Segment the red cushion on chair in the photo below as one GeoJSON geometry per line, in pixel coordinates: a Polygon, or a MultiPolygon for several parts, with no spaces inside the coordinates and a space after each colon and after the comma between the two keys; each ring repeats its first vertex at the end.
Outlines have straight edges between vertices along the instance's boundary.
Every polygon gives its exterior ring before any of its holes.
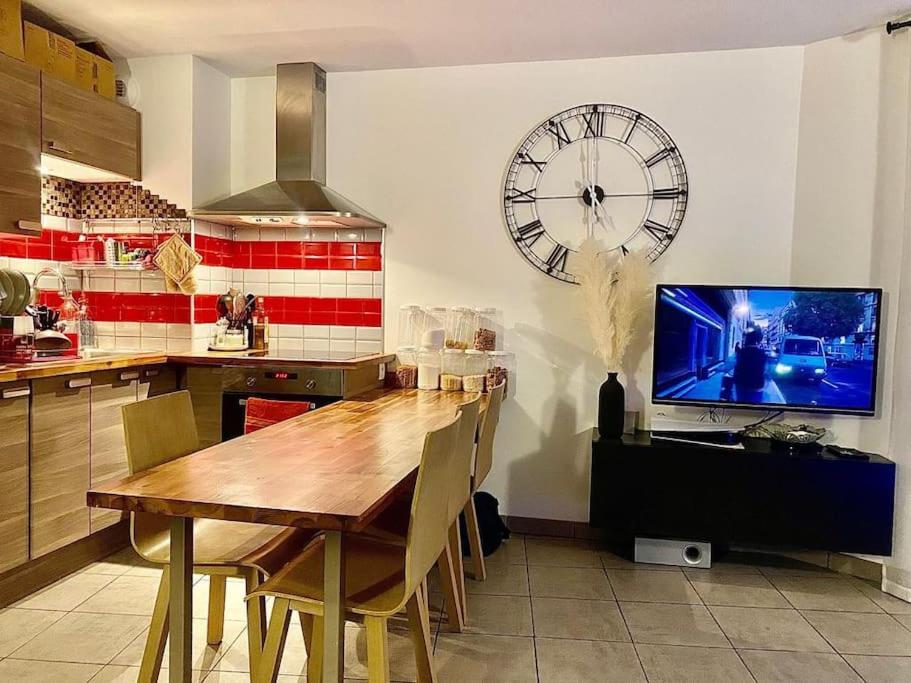
{"type": "Polygon", "coordinates": [[[247,399],[244,428],[244,433],[247,434],[308,412],[312,406],[309,402],[287,401],[272,400],[252,397],[247,399]]]}

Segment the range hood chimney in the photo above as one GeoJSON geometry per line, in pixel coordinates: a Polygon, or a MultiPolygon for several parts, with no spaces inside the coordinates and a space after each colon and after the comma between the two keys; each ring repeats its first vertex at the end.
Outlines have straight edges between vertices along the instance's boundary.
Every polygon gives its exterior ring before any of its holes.
{"type": "Polygon", "coordinates": [[[276,180],[194,209],[190,214],[195,218],[237,227],[252,226],[292,227],[301,226],[324,227],[360,227],[385,228],[385,223],[326,186],[326,73],[315,62],[277,65],[276,112],[276,180]]]}

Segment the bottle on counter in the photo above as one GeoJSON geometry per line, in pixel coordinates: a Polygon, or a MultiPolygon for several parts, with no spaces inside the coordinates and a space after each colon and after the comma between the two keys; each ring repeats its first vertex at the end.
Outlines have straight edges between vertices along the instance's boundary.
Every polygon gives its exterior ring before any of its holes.
{"type": "Polygon", "coordinates": [[[263,297],[257,297],[256,304],[254,309],[252,318],[253,332],[253,343],[251,348],[255,350],[268,350],[269,343],[268,328],[269,322],[265,310],[263,297]]]}

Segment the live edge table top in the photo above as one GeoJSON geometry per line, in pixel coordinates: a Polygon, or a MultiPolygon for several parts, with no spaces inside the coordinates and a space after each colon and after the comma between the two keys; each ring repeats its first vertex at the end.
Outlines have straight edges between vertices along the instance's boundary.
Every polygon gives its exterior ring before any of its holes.
{"type": "Polygon", "coordinates": [[[411,485],[420,462],[425,434],[451,420],[460,405],[477,395],[458,392],[403,390],[375,390],[238,438],[224,442],[132,476],[93,487],[87,494],[88,506],[179,516],[357,532],[367,526],[398,492],[411,485]]]}

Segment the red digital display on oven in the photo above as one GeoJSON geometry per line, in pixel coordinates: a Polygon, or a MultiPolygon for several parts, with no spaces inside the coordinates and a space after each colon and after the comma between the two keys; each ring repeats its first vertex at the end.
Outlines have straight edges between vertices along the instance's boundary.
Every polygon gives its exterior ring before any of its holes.
{"type": "Polygon", "coordinates": [[[269,371],[265,373],[266,379],[283,380],[295,380],[298,378],[298,374],[285,371],[269,371]]]}

